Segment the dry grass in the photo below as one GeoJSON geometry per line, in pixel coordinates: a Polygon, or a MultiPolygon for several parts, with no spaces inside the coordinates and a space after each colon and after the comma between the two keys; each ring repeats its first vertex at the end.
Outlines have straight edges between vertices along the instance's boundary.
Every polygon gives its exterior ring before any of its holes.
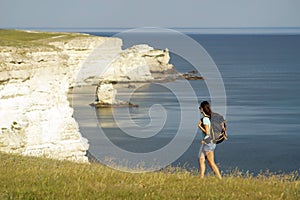
{"type": "Polygon", "coordinates": [[[227,175],[221,181],[212,176],[201,179],[198,176],[183,170],[176,170],[171,173],[167,171],[135,174],[117,171],[96,163],[89,164],[75,164],[71,162],[50,160],[42,158],[26,157],[5,154],[1,153],[0,176],[0,199],[103,199],[205,199],[300,199],[300,182],[297,174],[281,175],[261,175],[256,177],[250,176],[243,177],[237,172],[233,174],[227,175]]]}

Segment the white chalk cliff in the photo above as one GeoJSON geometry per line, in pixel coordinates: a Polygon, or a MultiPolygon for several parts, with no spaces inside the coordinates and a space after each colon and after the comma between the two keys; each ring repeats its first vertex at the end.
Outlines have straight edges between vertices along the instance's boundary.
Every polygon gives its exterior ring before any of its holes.
{"type": "Polygon", "coordinates": [[[75,85],[76,81],[82,82],[90,76],[87,62],[94,62],[106,64],[121,50],[122,41],[117,38],[109,38],[80,35],[67,39],[63,39],[64,35],[59,38],[51,38],[47,43],[51,47],[24,47],[2,46],[0,48],[0,151],[25,155],[39,156],[43,156],[56,159],[65,159],[80,162],[87,162],[88,160],[85,155],[89,145],[87,140],[81,136],[77,123],[73,117],[73,110],[69,105],[67,98],[67,94],[70,87],[75,85]],[[95,62],[96,57],[90,57],[96,48],[101,48],[98,52],[102,53],[95,62]],[[85,66],[86,77],[77,77],[83,66],[85,66]]]}
{"type": "MultiPolygon", "coordinates": [[[[69,38],[67,33],[60,36],[45,39],[46,46],[28,47],[0,46],[0,151],[24,155],[41,156],[57,159],[63,159],[79,162],[88,162],[88,158],[85,156],[89,146],[87,140],[80,134],[78,125],[73,116],[73,110],[68,102],[67,95],[69,88],[77,85],[98,83],[100,81],[145,81],[153,79],[151,71],[162,71],[172,69],[172,65],[168,64],[170,58],[167,50],[156,50],[146,45],[139,45],[123,51],[121,50],[122,42],[119,38],[108,38],[76,34],[69,38]]],[[[110,82],[98,87],[98,94],[99,100],[109,104],[114,104],[116,91],[110,82]]]]}

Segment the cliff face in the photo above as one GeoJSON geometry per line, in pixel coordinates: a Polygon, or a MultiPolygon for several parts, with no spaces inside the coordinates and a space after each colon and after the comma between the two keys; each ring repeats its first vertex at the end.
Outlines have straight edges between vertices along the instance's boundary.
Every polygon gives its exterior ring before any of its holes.
{"type": "Polygon", "coordinates": [[[87,140],[80,134],[78,125],[73,116],[73,111],[67,99],[67,94],[70,87],[89,84],[101,83],[97,90],[98,102],[106,104],[117,104],[121,102],[115,100],[116,90],[110,81],[146,81],[153,80],[152,72],[164,72],[173,69],[173,65],[168,64],[170,58],[167,50],[157,50],[147,45],[138,45],[123,51],[121,50],[122,40],[118,38],[97,37],[79,34],[18,32],[12,31],[5,35],[6,41],[2,39],[3,35],[0,31],[0,67],[0,151],[25,155],[42,156],[57,159],[65,159],[80,162],[87,162],[86,152],[89,146],[87,140]],[[17,40],[16,45],[12,42],[10,34],[25,34],[28,38],[35,37],[42,38],[31,42],[17,40]]]}
{"type": "Polygon", "coordinates": [[[87,36],[81,36],[65,39],[50,38],[46,41],[49,46],[39,47],[24,47],[0,46],[0,53],[0,151],[25,155],[42,156],[58,159],[65,159],[80,162],[87,162],[86,151],[88,148],[88,141],[82,137],[79,131],[77,123],[72,116],[73,110],[69,105],[67,98],[68,89],[76,84],[76,82],[83,84],[85,80],[89,77],[89,73],[77,79],[78,73],[83,67],[88,68],[89,65],[85,62],[88,57],[89,62],[94,62],[90,55],[99,46],[104,50],[106,44],[108,50],[96,59],[102,59],[102,63],[109,62],[112,57],[121,50],[122,40],[115,38],[107,38],[87,36]]]}

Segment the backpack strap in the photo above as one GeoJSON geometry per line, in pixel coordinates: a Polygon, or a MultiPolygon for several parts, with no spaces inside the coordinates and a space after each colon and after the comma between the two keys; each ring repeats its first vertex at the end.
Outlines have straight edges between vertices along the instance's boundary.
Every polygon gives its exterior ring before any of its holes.
{"type": "Polygon", "coordinates": [[[212,127],[212,122],[211,125],[210,130],[211,128],[210,133],[213,143],[215,140],[215,136],[214,131],[212,127]]]}
{"type": "Polygon", "coordinates": [[[210,124],[210,134],[211,142],[214,142],[215,140],[215,136],[214,131],[212,125],[211,118],[209,118],[210,124]]]}

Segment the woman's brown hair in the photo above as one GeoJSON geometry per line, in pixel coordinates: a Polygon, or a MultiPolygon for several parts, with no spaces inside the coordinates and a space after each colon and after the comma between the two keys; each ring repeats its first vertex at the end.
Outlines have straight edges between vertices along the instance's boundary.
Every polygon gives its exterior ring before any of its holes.
{"type": "Polygon", "coordinates": [[[205,114],[209,116],[209,119],[211,117],[211,113],[212,113],[209,102],[205,101],[201,102],[199,109],[202,108],[205,114]]]}

